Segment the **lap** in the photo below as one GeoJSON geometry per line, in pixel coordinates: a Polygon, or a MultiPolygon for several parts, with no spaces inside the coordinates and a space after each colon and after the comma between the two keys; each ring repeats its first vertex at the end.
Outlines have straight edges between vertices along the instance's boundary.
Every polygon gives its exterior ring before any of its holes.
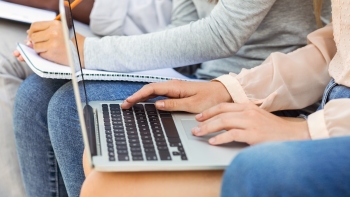
{"type": "Polygon", "coordinates": [[[236,157],[226,171],[224,175],[222,192],[223,196],[230,196],[234,194],[241,196],[256,196],[259,194],[265,194],[261,196],[337,196],[345,196],[350,195],[350,185],[349,181],[350,175],[350,155],[347,153],[350,148],[350,137],[342,137],[340,138],[334,138],[323,140],[305,141],[270,143],[254,146],[243,151],[236,157]]]}

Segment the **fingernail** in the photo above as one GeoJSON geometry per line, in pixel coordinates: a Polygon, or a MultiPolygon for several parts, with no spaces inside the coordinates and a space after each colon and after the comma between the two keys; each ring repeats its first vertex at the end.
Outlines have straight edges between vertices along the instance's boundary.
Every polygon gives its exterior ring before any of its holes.
{"type": "Polygon", "coordinates": [[[29,33],[29,29],[25,31],[27,32],[25,33],[29,33]]]}
{"type": "Polygon", "coordinates": [[[198,134],[199,133],[201,129],[198,127],[196,127],[192,129],[192,133],[194,134],[198,134]]]}
{"type": "Polygon", "coordinates": [[[210,144],[214,144],[216,140],[214,139],[216,138],[211,138],[209,141],[210,144]]]}
{"type": "Polygon", "coordinates": [[[156,106],[159,108],[164,108],[165,105],[163,101],[158,101],[157,103],[156,101],[156,106]]]}
{"type": "Polygon", "coordinates": [[[199,115],[198,113],[195,117],[198,119],[199,119],[203,116],[201,112],[199,115]]]}
{"type": "Polygon", "coordinates": [[[26,45],[29,46],[31,45],[31,42],[29,41],[27,41],[26,45]]]}

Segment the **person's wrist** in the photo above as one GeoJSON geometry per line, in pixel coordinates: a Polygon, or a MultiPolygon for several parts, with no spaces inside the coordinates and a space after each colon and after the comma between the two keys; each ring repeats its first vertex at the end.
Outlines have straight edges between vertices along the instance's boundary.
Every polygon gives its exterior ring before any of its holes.
{"type": "Polygon", "coordinates": [[[215,84],[215,89],[217,90],[218,94],[217,93],[220,102],[218,103],[227,102],[235,102],[232,99],[231,95],[230,94],[224,84],[223,84],[219,81],[212,81],[210,82],[215,84]]]}

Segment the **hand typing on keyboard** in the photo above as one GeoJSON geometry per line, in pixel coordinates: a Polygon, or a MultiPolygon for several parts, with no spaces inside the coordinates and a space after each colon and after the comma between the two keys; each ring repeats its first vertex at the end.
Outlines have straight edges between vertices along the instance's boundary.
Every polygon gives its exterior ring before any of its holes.
{"type": "Polygon", "coordinates": [[[121,107],[124,109],[128,109],[135,104],[158,96],[166,96],[170,98],[165,100],[160,100],[155,103],[156,109],[167,111],[184,111],[194,113],[199,113],[222,102],[232,102],[231,97],[222,83],[218,82],[189,82],[174,80],[165,82],[159,83],[153,83],[145,85],[145,86],[131,96],[125,100],[121,107]]]}

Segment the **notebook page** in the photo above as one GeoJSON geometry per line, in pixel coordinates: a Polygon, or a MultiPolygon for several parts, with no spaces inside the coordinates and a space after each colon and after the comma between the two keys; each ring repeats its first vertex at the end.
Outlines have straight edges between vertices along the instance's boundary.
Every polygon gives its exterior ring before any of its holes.
{"type": "Polygon", "coordinates": [[[0,0],[0,18],[3,18],[18,21],[27,23],[31,23],[39,21],[43,21],[52,20],[55,18],[56,14],[55,12],[41,9],[34,8],[27,6],[20,5],[3,1],[0,0]]]}

